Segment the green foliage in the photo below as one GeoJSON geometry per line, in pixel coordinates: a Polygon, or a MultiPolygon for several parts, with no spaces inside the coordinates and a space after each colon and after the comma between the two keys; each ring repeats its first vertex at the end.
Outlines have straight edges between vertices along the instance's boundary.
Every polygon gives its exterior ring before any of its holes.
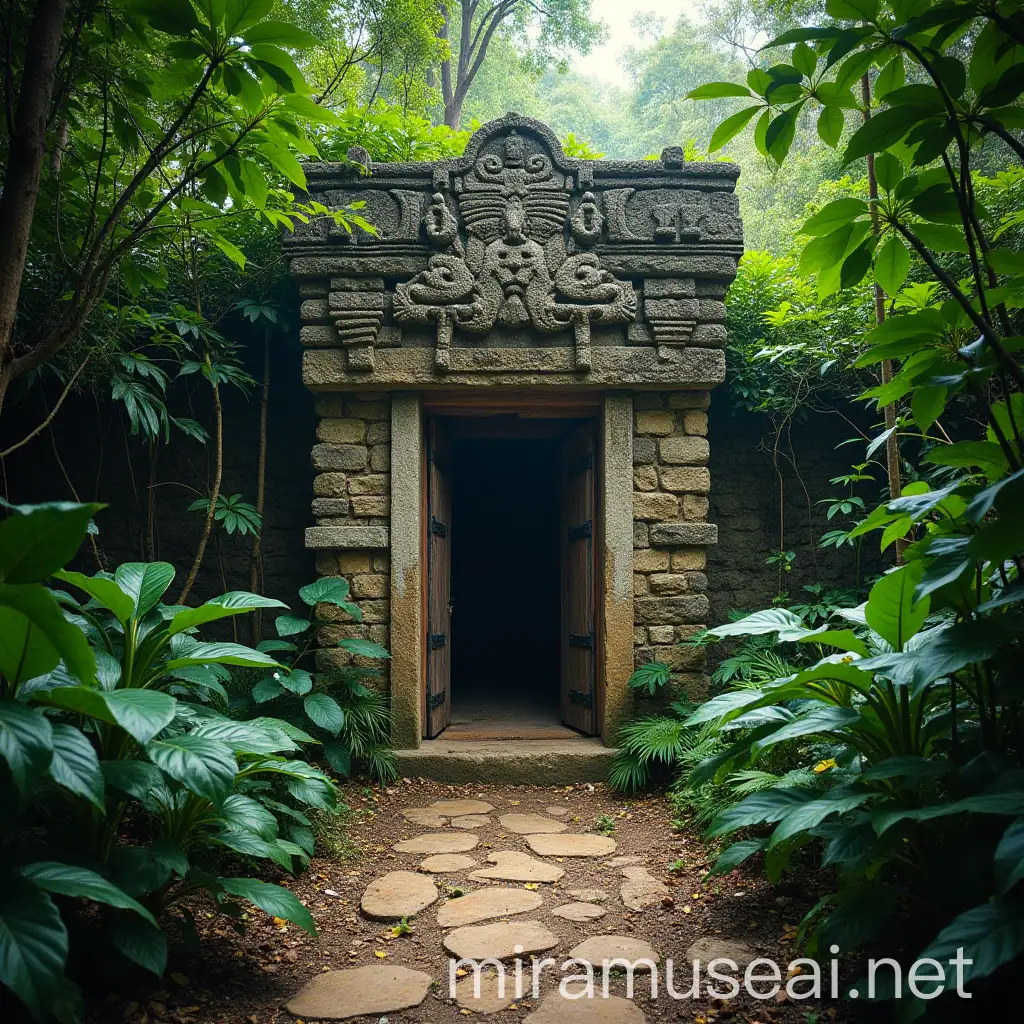
{"type": "MultiPolygon", "coordinates": [[[[1019,227],[1014,212],[985,210],[977,194],[994,186],[976,170],[994,144],[1024,158],[1015,130],[1022,122],[1019,32],[997,12],[923,2],[915,5],[829,3],[826,23],[786,32],[765,48],[789,54],[749,84],[766,131],[754,140],[778,164],[785,162],[801,111],[861,108],[858,80],[874,76],[874,101],[844,146],[846,163],[872,156],[879,195],[837,197],[806,220],[799,272],[815,276],[819,296],[840,295],[872,279],[889,302],[888,317],[856,340],[855,370],[895,364],[863,397],[883,406],[902,405],[896,424],[870,443],[868,457],[896,430],[918,439],[917,478],[844,531],[844,544],[878,533],[883,552],[899,539],[907,545],[897,566],[879,579],[860,607],[817,610],[814,630],[772,609],[709,631],[718,636],[775,634],[777,642],[817,648],[824,656],[757,685],[720,692],[686,720],[685,730],[710,729],[723,747],[689,773],[688,788],[740,778],[742,786],[712,820],[708,836],[745,835],[722,854],[714,870],[727,871],[759,852],[772,880],[791,867],[794,852],[808,846],[834,874],[835,890],[816,905],[800,927],[810,955],[834,943],[845,950],[870,943],[907,958],[950,956],[959,947],[975,960],[965,973],[967,984],[993,974],[1024,951],[1024,908],[1016,865],[1024,789],[1018,721],[1024,696],[1019,684],[1024,527],[1019,512],[1024,444],[1019,315],[1024,269],[1015,244],[1000,241],[1019,227]],[[765,778],[760,759],[778,746],[790,746],[800,758],[794,785],[765,778]]],[[[1015,169],[996,183],[991,194],[1005,200],[1021,177],[1015,169]]],[[[831,500],[836,515],[858,515],[852,496],[831,500]]],[[[902,998],[917,1016],[929,1005],[905,991],[902,998]]]]}
{"type": "MultiPolygon", "coordinates": [[[[221,524],[226,533],[230,535],[236,532],[241,535],[260,533],[262,526],[261,517],[254,506],[242,500],[242,496],[239,492],[228,497],[221,492],[217,497],[214,520],[221,524]]],[[[210,504],[208,499],[201,498],[188,505],[188,511],[201,511],[205,513],[209,511],[210,504]]]]}
{"type": "Polygon", "coordinates": [[[197,635],[197,626],[281,602],[235,591],[193,609],[161,603],[176,574],[167,563],[128,563],[91,577],[60,568],[73,556],[98,505],[53,504],[12,508],[0,531],[0,799],[9,811],[0,840],[1,983],[40,1021],[59,1016],[75,985],[64,973],[75,942],[83,941],[109,959],[126,958],[159,976],[166,962],[166,940],[157,920],[162,917],[189,932],[192,918],[180,902],[205,892],[219,910],[239,918],[238,898],[316,934],[313,920],[298,899],[280,885],[227,873],[229,853],[234,865],[272,862],[289,871],[309,862],[313,839],[301,805],[334,809],[337,797],[331,780],[296,756],[314,739],[286,722],[266,717],[238,723],[215,709],[225,701],[226,666],[277,669],[271,655],[236,644],[203,642],[197,635]],[[63,915],[84,903],[94,905],[86,935],[69,931],[63,915]],[[51,576],[69,589],[46,588],[51,576]]]}
{"type": "Polygon", "coordinates": [[[381,674],[375,663],[390,657],[389,652],[374,641],[360,637],[344,637],[335,643],[346,664],[315,674],[301,666],[313,660],[315,645],[324,642],[324,632],[339,628],[331,624],[340,620],[360,622],[363,614],[351,599],[349,583],[342,577],[322,577],[299,590],[299,596],[309,610],[305,617],[287,613],[278,616],[275,623],[279,639],[264,641],[257,645],[260,650],[275,653],[280,663],[270,673],[239,673],[234,685],[244,692],[232,702],[232,713],[243,718],[263,715],[268,710],[322,741],[324,757],[336,773],[347,777],[360,766],[382,782],[396,777],[395,757],[390,742],[390,708],[385,694],[364,685],[381,674]]]}

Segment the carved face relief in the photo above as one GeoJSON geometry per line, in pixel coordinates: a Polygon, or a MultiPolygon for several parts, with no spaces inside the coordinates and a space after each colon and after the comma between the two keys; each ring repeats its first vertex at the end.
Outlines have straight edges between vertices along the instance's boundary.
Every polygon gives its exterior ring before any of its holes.
{"type": "Polygon", "coordinates": [[[520,242],[511,242],[506,239],[498,239],[489,245],[485,253],[482,277],[494,280],[501,288],[502,302],[498,317],[502,323],[520,324],[528,321],[525,302],[527,292],[535,282],[546,288],[550,281],[543,248],[536,242],[530,239],[520,242]]]}

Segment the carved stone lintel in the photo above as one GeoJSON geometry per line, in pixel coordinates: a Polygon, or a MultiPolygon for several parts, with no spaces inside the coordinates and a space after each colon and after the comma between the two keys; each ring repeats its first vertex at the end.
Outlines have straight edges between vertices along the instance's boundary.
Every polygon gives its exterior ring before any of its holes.
{"type": "Polygon", "coordinates": [[[451,342],[454,331],[454,313],[447,309],[439,311],[437,322],[437,338],[434,361],[435,369],[441,372],[448,372],[451,368],[451,342]]]}

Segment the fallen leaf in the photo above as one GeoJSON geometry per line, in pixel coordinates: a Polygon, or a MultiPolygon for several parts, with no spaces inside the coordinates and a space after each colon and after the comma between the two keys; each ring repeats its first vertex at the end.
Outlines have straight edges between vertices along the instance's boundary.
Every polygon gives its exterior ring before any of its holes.
{"type": "Polygon", "coordinates": [[[682,908],[684,914],[689,914],[692,912],[692,908],[688,905],[687,905],[682,908]]]}
{"type": "Polygon", "coordinates": [[[180,972],[172,972],[169,976],[174,983],[180,986],[185,986],[189,984],[189,980],[187,976],[180,972]]]}
{"type": "Polygon", "coordinates": [[[524,884],[524,888],[528,890],[536,890],[539,888],[539,884],[534,882],[529,882],[524,884]]]}
{"type": "Polygon", "coordinates": [[[387,958],[388,954],[385,950],[375,950],[374,955],[378,958],[387,958]]]}

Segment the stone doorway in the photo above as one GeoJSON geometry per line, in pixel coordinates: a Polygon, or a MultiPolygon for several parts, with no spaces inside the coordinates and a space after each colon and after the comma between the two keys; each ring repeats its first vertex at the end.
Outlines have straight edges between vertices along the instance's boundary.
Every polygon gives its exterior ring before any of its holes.
{"type": "Polygon", "coordinates": [[[428,492],[427,496],[426,737],[473,741],[563,739],[596,732],[598,720],[595,530],[598,420],[495,415],[433,417],[427,423],[428,492]]]}

